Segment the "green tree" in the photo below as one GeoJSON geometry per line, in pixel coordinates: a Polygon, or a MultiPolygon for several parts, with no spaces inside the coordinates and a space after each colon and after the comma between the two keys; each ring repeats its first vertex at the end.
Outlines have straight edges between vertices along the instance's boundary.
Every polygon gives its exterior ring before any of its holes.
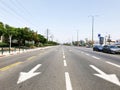
{"type": "Polygon", "coordinates": [[[0,36],[4,35],[5,34],[5,30],[4,25],[1,21],[0,24],[0,36]]]}
{"type": "Polygon", "coordinates": [[[32,39],[32,33],[30,32],[30,28],[26,27],[24,28],[22,28],[21,30],[22,38],[22,42],[24,46],[25,44],[26,39],[27,41],[31,41],[32,39]]]}
{"type": "Polygon", "coordinates": [[[18,42],[18,44],[19,48],[22,44],[23,34],[22,32],[23,28],[16,28],[17,35],[15,37],[14,35],[14,40],[15,38],[18,42]]]}
{"type": "Polygon", "coordinates": [[[13,27],[6,24],[5,27],[6,33],[6,37],[9,37],[6,39],[9,39],[10,47],[11,48],[12,37],[15,36],[17,36],[16,28],[13,27]]]}
{"type": "Polygon", "coordinates": [[[43,44],[47,43],[47,39],[43,36],[44,35],[38,34],[38,41],[43,44]]]}

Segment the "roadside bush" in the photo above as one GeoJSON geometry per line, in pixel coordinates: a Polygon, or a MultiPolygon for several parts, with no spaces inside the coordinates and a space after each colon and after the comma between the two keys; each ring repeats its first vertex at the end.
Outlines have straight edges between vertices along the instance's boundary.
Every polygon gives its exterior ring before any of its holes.
{"type": "Polygon", "coordinates": [[[31,47],[35,45],[27,43],[26,43],[25,46],[27,47],[31,47]]]}
{"type": "Polygon", "coordinates": [[[51,44],[44,44],[44,46],[54,46],[51,44]]]}
{"type": "Polygon", "coordinates": [[[40,44],[39,42],[38,47],[43,47],[44,46],[41,42],[40,44]]]}
{"type": "Polygon", "coordinates": [[[26,43],[25,46],[31,48],[35,48],[37,46],[32,45],[34,44],[26,43]]]}
{"type": "Polygon", "coordinates": [[[4,43],[0,42],[0,47],[7,47],[10,46],[6,43],[4,43]]]}

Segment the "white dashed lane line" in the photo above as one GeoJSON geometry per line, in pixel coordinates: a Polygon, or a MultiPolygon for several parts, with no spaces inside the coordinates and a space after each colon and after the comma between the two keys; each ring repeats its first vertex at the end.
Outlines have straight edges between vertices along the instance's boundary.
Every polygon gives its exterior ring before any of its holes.
{"type": "Polygon", "coordinates": [[[95,56],[92,56],[89,54],[82,51],[81,52],[81,53],[87,55],[87,56],[91,56],[92,58],[100,60],[98,59],[101,59],[95,56]]]}
{"type": "Polygon", "coordinates": [[[63,61],[64,63],[65,68],[67,65],[66,60],[63,61]]]}
{"type": "MultiPolygon", "coordinates": [[[[120,68],[120,65],[107,61],[105,61],[106,63],[114,66],[120,68]]],[[[94,58],[98,60],[101,59],[95,56],[91,56],[94,58]]],[[[90,56],[90,54],[86,53],[84,53],[88,56],[90,56]]]]}
{"type": "Polygon", "coordinates": [[[91,56],[94,58],[99,60],[101,58],[99,58],[95,56],[91,56]]]}
{"type": "Polygon", "coordinates": [[[66,86],[66,90],[72,90],[72,86],[69,74],[68,72],[65,72],[65,76],[66,86]]]}
{"type": "Polygon", "coordinates": [[[90,54],[86,53],[87,56],[90,56],[90,54]]]}
{"type": "Polygon", "coordinates": [[[64,54],[63,59],[65,59],[65,55],[64,54]]]}
{"type": "Polygon", "coordinates": [[[81,53],[85,53],[83,52],[81,51],[81,53]]]}
{"type": "MultiPolygon", "coordinates": [[[[107,61],[103,61],[103,62],[111,65],[116,67],[120,68],[120,65],[107,61]]],[[[95,59],[99,60],[101,58],[99,58],[95,56],[91,56],[90,54],[86,53],[85,54],[85,55],[90,56],[95,59]]],[[[84,53],[84,52],[83,51],[83,53],[84,53]]]]}
{"type": "MultiPolygon", "coordinates": [[[[85,55],[90,56],[95,59],[99,59],[97,60],[101,59],[95,56],[91,56],[90,54],[86,53],[85,54],[85,55]]],[[[80,52],[83,53],[85,52],[80,52]]]]}
{"type": "MultiPolygon", "coordinates": [[[[72,87],[70,77],[68,72],[65,72],[65,78],[66,86],[66,90],[72,90],[72,87]]],[[[65,54],[63,49],[63,62],[65,67],[67,67],[67,63],[65,59],[65,57],[66,59],[65,54]]]]}
{"type": "Polygon", "coordinates": [[[118,65],[114,63],[107,61],[105,62],[109,64],[117,67],[120,68],[120,65],[118,65]]]}

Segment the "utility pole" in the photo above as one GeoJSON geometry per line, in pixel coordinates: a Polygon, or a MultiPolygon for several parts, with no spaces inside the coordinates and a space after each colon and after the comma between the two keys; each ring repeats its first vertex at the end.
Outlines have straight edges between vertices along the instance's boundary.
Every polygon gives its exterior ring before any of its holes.
{"type": "Polygon", "coordinates": [[[46,32],[47,37],[46,35],[47,38],[47,42],[49,39],[49,30],[47,28],[47,34],[46,32]]]}
{"type": "Polygon", "coordinates": [[[107,34],[105,37],[105,46],[107,43],[106,44],[107,41],[107,34]]]}
{"type": "Polygon", "coordinates": [[[108,36],[108,41],[110,46],[111,38],[110,33],[108,36]]]}
{"type": "Polygon", "coordinates": [[[79,31],[77,29],[77,46],[79,46],[79,31]]]}
{"type": "Polygon", "coordinates": [[[94,38],[94,16],[92,16],[92,46],[93,48],[94,38]]]}
{"type": "Polygon", "coordinates": [[[93,48],[94,40],[94,20],[95,16],[98,16],[96,15],[90,15],[92,16],[88,16],[92,18],[92,46],[93,48]]]}

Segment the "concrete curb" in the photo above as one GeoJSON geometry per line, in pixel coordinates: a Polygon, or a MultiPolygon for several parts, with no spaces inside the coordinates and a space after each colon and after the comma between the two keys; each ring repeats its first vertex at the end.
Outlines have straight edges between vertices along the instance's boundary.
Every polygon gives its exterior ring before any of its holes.
{"type": "Polygon", "coordinates": [[[15,55],[23,53],[32,52],[33,51],[42,50],[50,48],[52,48],[52,46],[50,46],[48,47],[38,48],[26,50],[20,51],[15,51],[10,53],[8,52],[1,54],[0,53],[0,58],[7,56],[15,55]]]}

